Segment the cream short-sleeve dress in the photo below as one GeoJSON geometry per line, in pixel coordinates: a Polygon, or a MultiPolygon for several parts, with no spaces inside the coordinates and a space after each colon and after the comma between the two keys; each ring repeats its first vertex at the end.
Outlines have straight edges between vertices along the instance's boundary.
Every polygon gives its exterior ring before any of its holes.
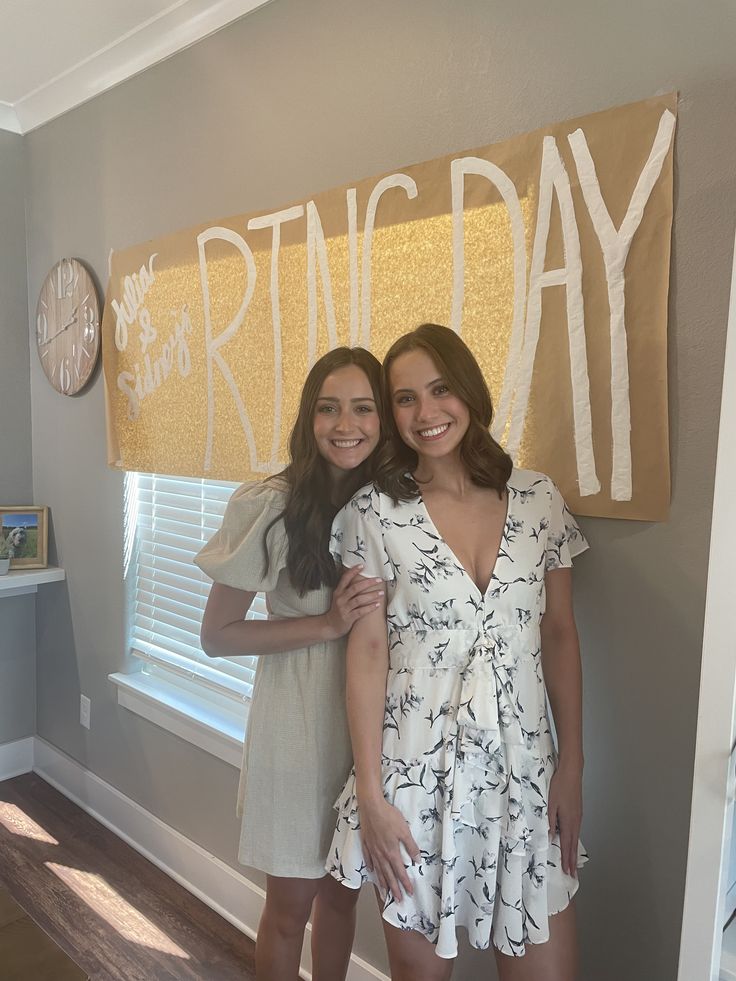
{"type": "MultiPolygon", "coordinates": [[[[242,815],[239,862],[277,877],[322,878],[335,822],[334,801],[346,781],[352,760],[345,708],[345,640],[341,639],[287,652],[259,656],[247,726],[239,795],[239,811],[242,815]]],[[[291,583],[286,568],[288,543],[282,519],[268,531],[269,569],[265,569],[264,536],[269,525],[284,509],[287,485],[279,479],[262,482],[245,484],[233,492],[220,529],[194,559],[197,565],[216,582],[245,591],[266,592],[270,619],[300,617],[325,613],[331,602],[331,589],[324,587],[301,596],[291,583]]]]}

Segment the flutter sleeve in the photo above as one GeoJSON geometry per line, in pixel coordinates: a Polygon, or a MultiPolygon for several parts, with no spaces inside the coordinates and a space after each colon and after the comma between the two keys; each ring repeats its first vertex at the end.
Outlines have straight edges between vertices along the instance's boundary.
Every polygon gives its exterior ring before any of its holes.
{"type": "Polygon", "coordinates": [[[375,485],[368,485],[356,493],[353,497],[338,513],[333,521],[330,546],[333,555],[346,569],[363,564],[362,576],[390,581],[396,579],[394,569],[385,546],[381,514],[381,496],[375,485]]]}
{"type": "Polygon", "coordinates": [[[573,558],[589,548],[589,544],[580,529],[575,519],[568,509],[561,494],[554,484],[550,479],[551,506],[545,560],[545,571],[571,567],[573,558]]]}
{"type": "Polygon", "coordinates": [[[283,522],[279,517],[285,503],[286,489],[275,481],[245,483],[234,492],[227,506],[221,528],[194,558],[194,563],[216,582],[249,592],[268,592],[274,589],[280,572],[286,565],[288,542],[283,522]]]}

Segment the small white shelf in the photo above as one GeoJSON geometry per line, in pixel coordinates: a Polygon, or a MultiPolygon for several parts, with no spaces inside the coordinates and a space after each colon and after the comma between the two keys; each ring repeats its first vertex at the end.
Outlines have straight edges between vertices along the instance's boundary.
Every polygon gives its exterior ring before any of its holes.
{"type": "Polygon", "coordinates": [[[32,570],[14,570],[0,577],[0,599],[8,596],[19,595],[36,592],[39,584],[65,580],[65,570],[57,567],[48,567],[44,569],[32,570]]]}

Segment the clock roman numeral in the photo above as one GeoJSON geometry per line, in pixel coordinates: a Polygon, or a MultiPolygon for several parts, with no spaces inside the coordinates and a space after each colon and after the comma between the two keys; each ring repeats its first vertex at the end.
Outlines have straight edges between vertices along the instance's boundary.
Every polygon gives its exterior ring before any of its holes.
{"type": "Polygon", "coordinates": [[[60,367],[60,380],[61,388],[64,394],[68,393],[71,386],[71,376],[69,359],[66,356],[62,361],[60,367]]]}
{"type": "Polygon", "coordinates": [[[48,322],[45,312],[41,311],[38,315],[37,320],[37,343],[42,344],[48,340],[48,322]]]}
{"type": "Polygon", "coordinates": [[[67,296],[72,295],[75,284],[75,271],[71,262],[65,259],[60,261],[57,266],[56,279],[56,297],[60,300],[67,296]]]}

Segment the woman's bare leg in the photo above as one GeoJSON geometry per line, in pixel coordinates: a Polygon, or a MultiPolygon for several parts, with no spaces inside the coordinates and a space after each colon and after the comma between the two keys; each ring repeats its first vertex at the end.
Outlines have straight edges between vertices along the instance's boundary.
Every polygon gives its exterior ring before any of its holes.
{"type": "Polygon", "coordinates": [[[360,890],[347,888],[339,883],[330,875],[326,875],[320,882],[314,905],[312,924],[312,981],[344,981],[347,973],[354,935],[356,918],[356,907],[360,890]]]}
{"type": "Polygon", "coordinates": [[[499,981],[577,981],[579,974],[577,931],[574,903],[570,903],[565,909],[549,918],[550,939],[544,944],[527,944],[524,957],[514,957],[503,954],[494,949],[499,976],[499,981]]]}
{"type": "MultiPolygon", "coordinates": [[[[437,956],[435,946],[422,934],[413,930],[402,930],[381,919],[388,951],[392,981],[450,981],[455,959],[445,959],[437,956]]],[[[383,908],[382,900],[376,891],[380,912],[383,908]]]]}
{"type": "Polygon", "coordinates": [[[267,880],[266,900],[258,929],[256,945],[256,972],[258,981],[297,981],[305,927],[310,915],[313,901],[319,889],[322,880],[277,877],[268,875],[267,880]]]}

